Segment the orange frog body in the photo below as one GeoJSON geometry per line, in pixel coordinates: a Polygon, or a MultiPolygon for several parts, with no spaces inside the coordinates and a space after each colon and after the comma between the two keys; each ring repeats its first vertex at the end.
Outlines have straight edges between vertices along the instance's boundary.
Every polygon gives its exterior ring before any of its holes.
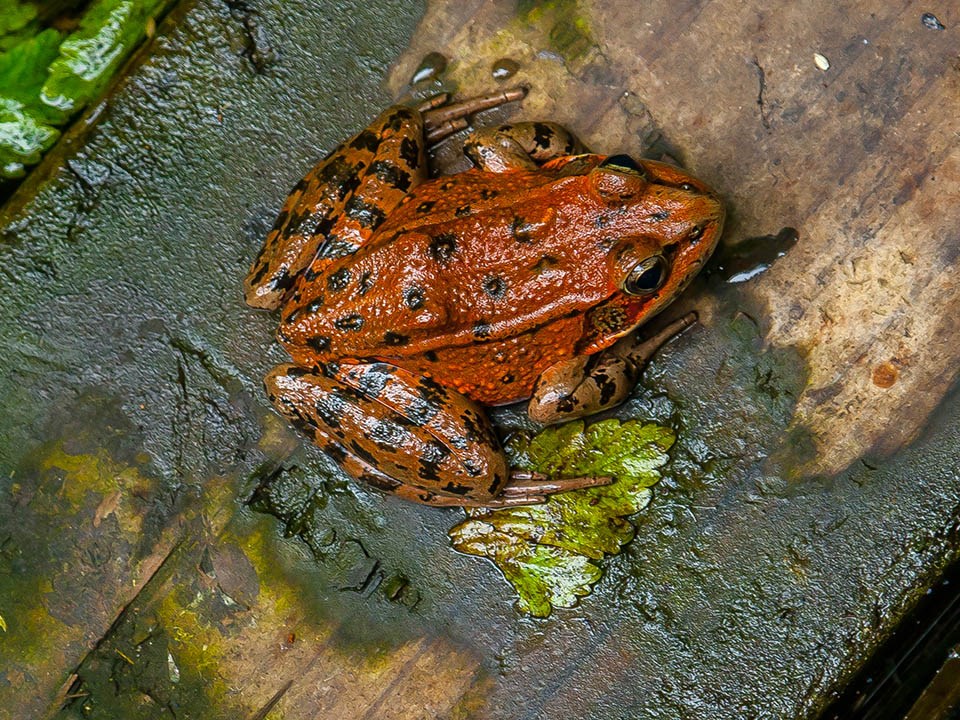
{"type": "Polygon", "coordinates": [[[477,168],[455,175],[428,180],[424,132],[433,137],[458,128],[457,117],[517,96],[491,96],[446,107],[393,107],[319,163],[294,189],[248,276],[245,289],[249,305],[281,310],[278,338],[294,362],[275,368],[265,379],[268,394],[278,410],[353,475],[409,499],[433,505],[497,506],[539,503],[548,493],[609,481],[603,477],[554,480],[510,470],[484,407],[531,399],[530,416],[547,423],[588,414],[620,403],[634,386],[642,363],[628,340],[615,343],[667,305],[685,287],[711,254],[722,229],[724,211],[714,192],[678,168],[653,161],[584,153],[574,137],[552,123],[520,123],[481,131],[468,138],[464,149],[477,168]]]}

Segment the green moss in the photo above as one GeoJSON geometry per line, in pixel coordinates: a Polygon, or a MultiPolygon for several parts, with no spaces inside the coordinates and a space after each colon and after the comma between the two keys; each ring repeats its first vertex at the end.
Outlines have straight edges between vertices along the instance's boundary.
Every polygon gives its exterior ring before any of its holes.
{"type": "Polygon", "coordinates": [[[22,2],[18,0],[4,0],[0,5],[0,52],[3,52],[31,37],[37,30],[37,9],[33,4],[22,2]]]}
{"type": "Polygon", "coordinates": [[[61,44],[58,58],[49,65],[49,76],[40,93],[41,102],[60,114],[60,121],[64,122],[101,93],[117,69],[132,50],[145,36],[148,19],[162,9],[164,2],[160,0],[98,0],[91,5],[84,16],[78,29],[61,44]]]}
{"type": "Polygon", "coordinates": [[[36,163],[61,134],[50,124],[48,115],[38,99],[41,88],[47,76],[46,67],[56,57],[61,37],[56,30],[50,29],[20,43],[10,50],[0,55],[0,122],[0,177],[19,177],[25,174],[25,167],[36,163]]]}
{"type": "Polygon", "coordinates": [[[163,12],[173,0],[95,0],[88,8],[78,28],[66,37],[55,29],[42,29],[35,6],[16,2],[4,5],[0,11],[0,159],[0,178],[21,178],[29,166],[37,163],[60,135],[59,127],[65,124],[86,105],[101,94],[132,51],[146,36],[149,19],[163,12]]]}
{"type": "Polygon", "coordinates": [[[549,0],[542,2],[535,0],[520,0],[517,11],[520,18],[526,22],[546,29],[551,48],[569,62],[580,60],[598,45],[577,0],[549,0]]]}

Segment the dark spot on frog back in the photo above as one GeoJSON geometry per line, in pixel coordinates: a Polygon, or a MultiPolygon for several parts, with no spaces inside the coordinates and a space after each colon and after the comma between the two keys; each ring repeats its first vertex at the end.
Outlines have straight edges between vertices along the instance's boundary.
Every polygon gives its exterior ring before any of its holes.
{"type": "Polygon", "coordinates": [[[548,125],[541,123],[534,123],[533,127],[534,131],[534,141],[539,147],[544,149],[548,148],[554,136],[554,132],[548,125]]]}
{"type": "Polygon", "coordinates": [[[285,291],[291,288],[294,282],[295,278],[288,272],[287,268],[282,268],[271,278],[270,285],[270,289],[274,291],[285,291]]]}
{"type": "Polygon", "coordinates": [[[331,345],[331,338],[327,336],[312,336],[307,341],[307,345],[317,352],[324,353],[330,349],[331,345]]]}
{"type": "Polygon", "coordinates": [[[393,347],[403,346],[409,344],[410,340],[409,336],[390,330],[384,334],[384,344],[393,347]]]}
{"type": "Polygon", "coordinates": [[[347,332],[350,331],[359,331],[364,326],[364,319],[361,314],[353,313],[341,317],[335,320],[334,324],[337,329],[347,332]]]}
{"type": "Polygon", "coordinates": [[[501,276],[488,276],[483,283],[483,291],[492,298],[499,300],[505,295],[507,288],[507,283],[501,276]]]}
{"type": "MultiPolygon", "coordinates": [[[[290,212],[288,208],[283,208],[275,221],[271,232],[276,232],[282,230],[286,224],[288,220],[290,212]]],[[[265,245],[258,256],[258,260],[261,258],[266,247],[265,245]]]]}
{"type": "Polygon", "coordinates": [[[445,262],[451,258],[455,253],[457,249],[457,237],[452,233],[440,233],[431,240],[428,249],[430,256],[434,259],[441,262],[445,262]]]}
{"type": "Polygon", "coordinates": [[[394,107],[384,125],[386,129],[396,132],[401,130],[405,124],[410,123],[414,118],[414,111],[409,108],[401,106],[394,107]]]}
{"type": "Polygon", "coordinates": [[[438,414],[440,409],[436,404],[432,403],[421,397],[413,399],[404,409],[404,415],[408,422],[413,425],[419,427],[425,426],[438,414]]]}
{"type": "Polygon", "coordinates": [[[408,440],[409,432],[399,424],[392,420],[384,418],[377,421],[369,433],[369,438],[380,448],[392,451],[401,446],[408,440]]]}
{"type": "Polygon", "coordinates": [[[411,287],[403,290],[403,296],[405,304],[412,310],[420,309],[424,305],[425,297],[423,289],[419,287],[411,287]]]}
{"type": "Polygon", "coordinates": [[[536,228],[533,224],[529,223],[523,218],[519,216],[514,216],[511,225],[511,232],[514,239],[520,243],[529,243],[534,241],[533,233],[536,228]]]}
{"type": "Polygon", "coordinates": [[[335,391],[323,393],[317,400],[314,407],[316,413],[320,420],[330,428],[339,428],[341,419],[348,406],[348,402],[339,392],[335,391]]]}
{"type": "Polygon", "coordinates": [[[486,339],[492,334],[492,328],[490,324],[482,320],[473,323],[472,331],[474,336],[479,339],[486,339]]]}
{"type": "Polygon", "coordinates": [[[371,271],[363,271],[358,279],[356,295],[362,297],[373,287],[374,283],[371,271]]]}
{"type": "MultiPolygon", "coordinates": [[[[442,490],[446,493],[463,496],[471,492],[472,488],[461,484],[451,481],[442,487],[442,490]]],[[[474,476],[479,473],[479,469],[468,467],[466,467],[468,475],[474,476]]]]}
{"type": "Polygon", "coordinates": [[[357,221],[363,228],[374,229],[380,225],[384,220],[386,216],[383,210],[375,204],[367,202],[358,196],[354,196],[347,203],[344,209],[346,216],[357,221]]]}
{"type": "Polygon", "coordinates": [[[347,456],[347,451],[341,443],[333,441],[323,446],[322,450],[326,454],[333,460],[339,464],[343,463],[347,456]]]}
{"type": "Polygon", "coordinates": [[[422,454],[418,459],[419,464],[418,475],[421,479],[439,481],[439,472],[440,466],[443,462],[451,453],[450,449],[437,440],[432,439],[424,444],[422,454]]]}
{"type": "Polygon", "coordinates": [[[327,286],[330,291],[337,292],[344,290],[349,284],[351,277],[350,270],[346,268],[341,268],[328,276],[327,281],[327,286]]]}
{"type": "Polygon", "coordinates": [[[532,266],[531,271],[539,275],[555,267],[559,264],[559,260],[555,257],[547,254],[543,256],[532,266]]]}

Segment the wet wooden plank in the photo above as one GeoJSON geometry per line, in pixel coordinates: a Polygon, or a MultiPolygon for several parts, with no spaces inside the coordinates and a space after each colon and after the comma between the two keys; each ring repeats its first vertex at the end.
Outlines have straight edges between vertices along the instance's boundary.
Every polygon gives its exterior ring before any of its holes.
{"type": "Polygon", "coordinates": [[[431,3],[416,30],[413,10],[400,3],[355,4],[336,13],[314,3],[257,2],[236,6],[197,0],[161,30],[154,52],[98,114],[96,130],[76,133],[0,215],[3,250],[0,389],[16,422],[0,430],[0,612],[9,628],[0,635],[0,717],[164,715],[173,706],[203,717],[518,717],[678,717],[812,717],[955,555],[960,469],[955,398],[958,213],[956,12],[937,7],[945,31],[924,28],[916,2],[848,7],[712,1],[669,3],[431,3]],[[680,339],[650,368],[641,394],[621,414],[679,423],[672,465],[626,554],[606,563],[606,578],[580,607],[537,623],[519,617],[495,569],[449,550],[445,534],[459,514],[412,507],[344,482],[319,452],[302,447],[267,408],[258,378],[283,356],[271,339],[273,320],[245,309],[238,294],[242,274],[290,185],[323,154],[384,104],[375,87],[396,55],[388,94],[400,95],[421,57],[438,50],[451,60],[443,80],[466,93],[495,86],[490,65],[502,56],[515,60],[532,91],[516,117],[559,119],[601,151],[639,152],[657,139],[724,194],[731,211],[727,244],[794,226],[801,241],[771,269],[746,285],[730,286],[717,273],[699,283],[677,309],[698,308],[703,326],[680,339]],[[272,519],[250,513],[243,503],[265,476],[314,488],[308,541],[284,537],[272,519]],[[830,59],[826,72],[812,62],[815,51],[830,59]]]}

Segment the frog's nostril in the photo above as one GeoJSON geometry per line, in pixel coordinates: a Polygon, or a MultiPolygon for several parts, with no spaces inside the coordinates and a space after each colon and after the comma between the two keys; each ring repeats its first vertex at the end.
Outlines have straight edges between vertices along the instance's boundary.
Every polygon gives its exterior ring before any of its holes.
{"type": "Polygon", "coordinates": [[[698,225],[693,227],[688,236],[688,240],[692,242],[698,241],[702,238],[705,229],[703,225],[698,225]]]}

